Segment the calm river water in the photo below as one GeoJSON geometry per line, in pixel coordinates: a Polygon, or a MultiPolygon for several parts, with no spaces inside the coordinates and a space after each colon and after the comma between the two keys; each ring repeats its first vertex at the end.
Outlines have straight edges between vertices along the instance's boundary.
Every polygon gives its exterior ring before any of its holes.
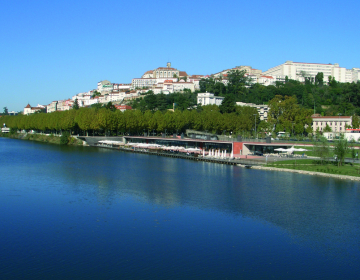
{"type": "Polygon", "coordinates": [[[360,188],[358,183],[327,178],[296,174],[245,169],[237,167],[85,147],[66,147],[12,139],[0,138],[0,279],[7,279],[358,279],[360,272],[360,188]]]}

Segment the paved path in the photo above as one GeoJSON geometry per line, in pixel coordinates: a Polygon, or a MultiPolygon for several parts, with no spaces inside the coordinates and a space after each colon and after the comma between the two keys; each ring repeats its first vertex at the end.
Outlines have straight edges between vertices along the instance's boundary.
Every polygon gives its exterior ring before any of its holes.
{"type": "Polygon", "coordinates": [[[359,177],[344,175],[330,174],[326,173],[309,171],[299,170],[290,169],[282,168],[269,167],[261,166],[254,166],[251,168],[256,169],[266,170],[273,171],[282,171],[296,173],[311,175],[316,175],[325,177],[329,177],[333,178],[350,180],[355,181],[360,181],[360,177],[359,177]]]}

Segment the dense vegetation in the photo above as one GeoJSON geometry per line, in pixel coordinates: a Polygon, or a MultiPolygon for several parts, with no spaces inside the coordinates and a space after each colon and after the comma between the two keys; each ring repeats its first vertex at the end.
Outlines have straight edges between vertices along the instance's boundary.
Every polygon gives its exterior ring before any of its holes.
{"type": "Polygon", "coordinates": [[[259,121],[256,109],[248,107],[237,107],[236,112],[228,114],[221,114],[217,106],[214,105],[210,106],[203,106],[200,111],[194,110],[188,110],[162,111],[158,110],[154,112],[148,110],[143,113],[139,110],[129,110],[122,112],[118,110],[114,111],[104,108],[81,108],[77,110],[72,109],[68,111],[48,113],[37,113],[30,115],[6,116],[2,117],[2,122],[12,129],[31,130],[38,130],[43,132],[52,133],[63,131],[68,131],[78,134],[102,134],[107,133],[116,134],[120,133],[141,134],[148,131],[160,133],[162,132],[173,133],[179,133],[184,132],[188,128],[207,131],[221,134],[226,130],[228,134],[232,132],[235,134],[249,134],[254,131],[255,123],[255,117],[259,121]]]}
{"type": "Polygon", "coordinates": [[[286,79],[284,83],[278,82],[274,85],[266,86],[255,84],[250,85],[249,80],[244,76],[245,72],[232,70],[227,74],[228,82],[226,86],[221,82],[221,78],[214,78],[202,79],[200,82],[200,92],[208,91],[213,93],[218,96],[227,96],[241,102],[260,104],[266,104],[278,95],[283,97],[288,96],[296,97],[299,105],[306,109],[313,109],[317,113],[330,116],[338,114],[347,115],[360,115],[360,82],[354,83],[340,83],[329,77],[328,81],[323,81],[323,73],[318,73],[314,79],[306,78],[305,84],[295,80],[286,79]]]}

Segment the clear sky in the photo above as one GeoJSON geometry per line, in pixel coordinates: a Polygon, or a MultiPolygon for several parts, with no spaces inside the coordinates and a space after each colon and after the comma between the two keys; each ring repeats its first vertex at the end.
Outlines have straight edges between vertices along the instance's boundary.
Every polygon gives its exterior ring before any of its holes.
{"type": "Polygon", "coordinates": [[[346,68],[360,67],[359,44],[359,22],[360,0],[345,0],[336,3],[316,0],[290,1],[279,0],[267,1],[239,1],[234,0],[212,1],[145,1],[141,0],[125,1],[90,0],[34,1],[13,0],[2,2],[0,22],[1,44],[0,80],[2,85],[0,92],[0,112],[6,105],[9,111],[20,111],[29,103],[33,106],[38,104],[48,105],[51,101],[69,98],[78,93],[96,88],[98,82],[105,79],[115,83],[130,83],[132,78],[139,78],[146,71],[151,70],[171,62],[173,67],[190,74],[210,74],[241,65],[248,65],[264,71],[288,60],[299,62],[337,63],[346,68]]]}

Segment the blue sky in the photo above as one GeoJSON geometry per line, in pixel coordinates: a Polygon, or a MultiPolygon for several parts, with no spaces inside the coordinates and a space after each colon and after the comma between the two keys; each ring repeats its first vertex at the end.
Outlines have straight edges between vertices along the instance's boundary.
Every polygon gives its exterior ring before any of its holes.
{"type": "Polygon", "coordinates": [[[358,13],[360,9],[360,1],[344,0],[335,5],[331,2],[313,0],[293,1],[274,0],[270,1],[150,1],[85,1],[81,0],[45,1],[30,1],[15,0],[2,2],[0,22],[1,50],[0,79],[2,85],[0,93],[0,112],[5,105],[10,110],[20,111],[29,103],[33,106],[67,98],[79,93],[94,89],[99,81],[107,79],[115,83],[130,83],[132,78],[140,77],[145,71],[165,66],[169,60],[174,67],[189,74],[209,74],[240,65],[248,65],[264,71],[288,60],[299,62],[336,63],[345,68],[360,67],[359,44],[359,28],[358,13]]]}

